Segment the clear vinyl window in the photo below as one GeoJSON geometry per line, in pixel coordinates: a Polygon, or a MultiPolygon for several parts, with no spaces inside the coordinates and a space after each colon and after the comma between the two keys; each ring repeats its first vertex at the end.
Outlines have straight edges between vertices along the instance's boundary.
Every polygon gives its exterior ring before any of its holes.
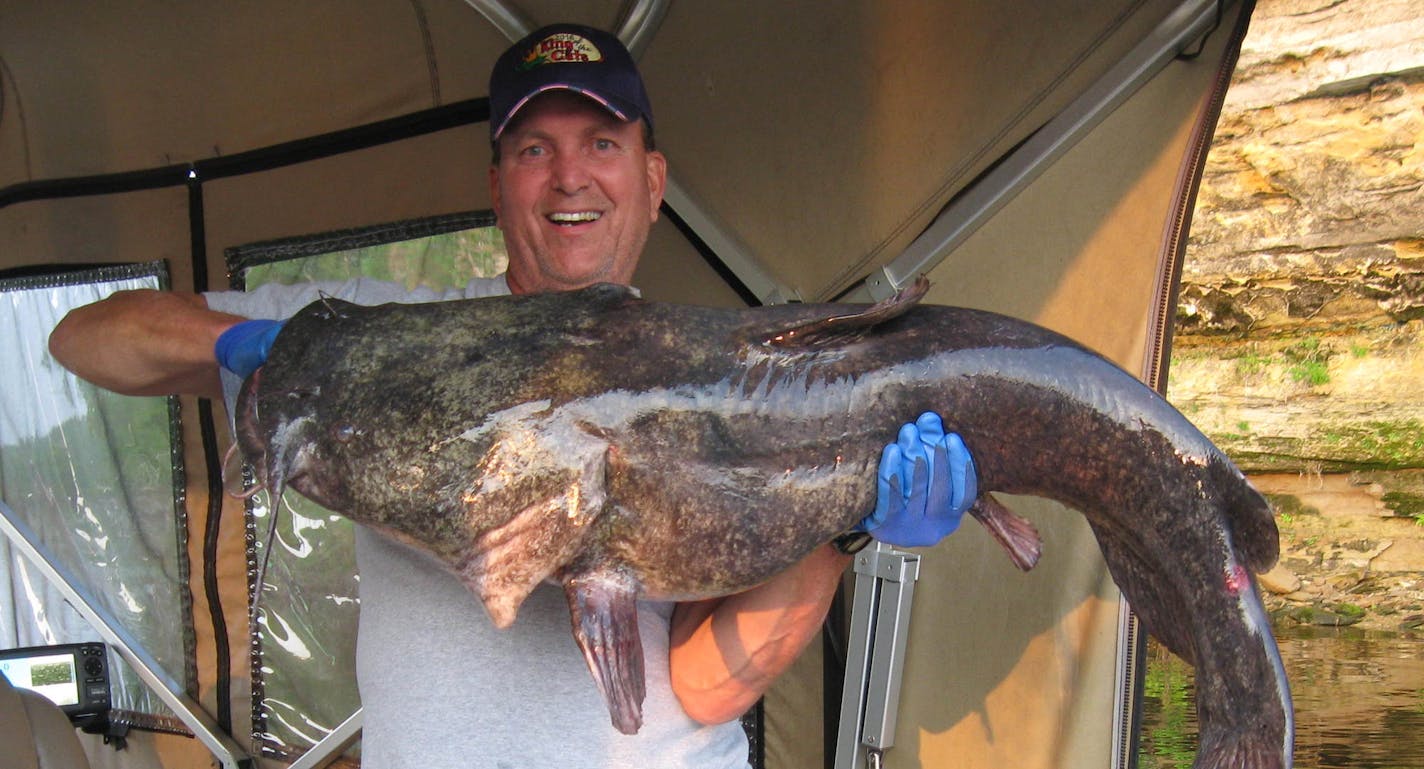
{"type": "MultiPolygon", "coordinates": [[[[70,309],[97,301],[118,290],[165,287],[168,278],[162,263],[105,267],[0,279],[0,471],[0,501],[71,576],[115,619],[173,679],[192,691],[196,682],[183,498],[184,476],[177,398],[121,396],[84,382],[60,366],[47,352],[49,333],[70,309]]],[[[99,641],[101,636],[5,538],[0,538],[0,648],[99,641]]],[[[147,727],[182,729],[182,724],[111,650],[110,664],[114,720],[147,727]]]]}

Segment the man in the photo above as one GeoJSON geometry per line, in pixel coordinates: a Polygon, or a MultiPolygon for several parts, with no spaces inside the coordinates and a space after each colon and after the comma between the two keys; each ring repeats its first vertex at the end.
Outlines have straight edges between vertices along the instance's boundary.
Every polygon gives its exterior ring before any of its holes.
{"type": "MultiPolygon", "coordinates": [[[[741,594],[689,604],[640,603],[647,684],[643,727],[635,737],[616,733],[570,634],[563,591],[545,585],[530,595],[513,627],[496,631],[461,583],[424,555],[358,527],[356,545],[361,581],[358,676],[364,709],[363,762],[366,767],[437,767],[454,765],[596,767],[745,767],[748,746],[736,718],[753,704],[818,631],[849,556],[829,544],[767,583],[741,594]]],[[[491,74],[492,201],[510,258],[505,276],[471,281],[463,290],[439,293],[359,280],[336,284],[264,287],[249,294],[218,292],[192,297],[153,291],[125,292],[70,314],[51,336],[51,350],[62,364],[100,386],[135,394],[187,393],[232,399],[241,377],[262,364],[280,321],[322,293],[360,302],[419,301],[571,289],[602,281],[629,283],[662,200],[667,161],[652,145],[652,112],[637,68],[616,38],[588,27],[557,25],[538,30],[507,50],[491,74]]],[[[875,537],[904,546],[931,544],[954,530],[973,496],[973,468],[958,436],[944,436],[937,417],[926,415],[887,447],[881,468],[881,501],[863,525],[875,537]]]]}

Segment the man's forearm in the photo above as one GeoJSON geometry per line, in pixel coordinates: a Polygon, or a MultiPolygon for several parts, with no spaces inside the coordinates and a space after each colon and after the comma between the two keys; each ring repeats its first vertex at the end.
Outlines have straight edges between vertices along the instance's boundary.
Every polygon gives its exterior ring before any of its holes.
{"type": "Polygon", "coordinates": [[[670,662],[672,686],[686,713],[701,723],[719,723],[738,717],[752,706],[818,634],[849,558],[825,545],[788,570],[764,584],[743,593],[702,602],[678,605],[673,617],[670,662]]]}
{"type": "Polygon", "coordinates": [[[56,327],[49,338],[49,349],[56,360],[82,378],[104,388],[128,395],[194,394],[207,397],[222,396],[213,347],[218,335],[242,318],[208,309],[202,296],[145,289],[117,292],[105,300],[72,310],[56,327]]]}

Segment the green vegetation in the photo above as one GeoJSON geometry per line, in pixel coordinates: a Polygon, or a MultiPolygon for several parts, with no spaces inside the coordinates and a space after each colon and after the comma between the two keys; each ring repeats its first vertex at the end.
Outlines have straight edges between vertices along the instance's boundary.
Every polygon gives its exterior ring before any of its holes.
{"type": "Polygon", "coordinates": [[[1424,468],[1424,421],[1417,419],[1382,420],[1376,419],[1333,423],[1303,436],[1284,436],[1250,432],[1237,432],[1245,425],[1239,423],[1227,429],[1207,430],[1207,436],[1246,472],[1295,472],[1312,467],[1317,472],[1338,472],[1424,468]]]}
{"type": "Polygon", "coordinates": [[[1413,517],[1417,521],[1424,517],[1424,496],[1403,491],[1386,491],[1381,498],[1386,507],[1396,514],[1407,517],[1413,517]]]}
{"type": "Polygon", "coordinates": [[[1281,355],[1287,363],[1287,372],[1291,381],[1308,385],[1313,387],[1323,385],[1329,382],[1328,363],[1332,353],[1328,346],[1323,346],[1318,337],[1307,337],[1283,349],[1281,355]]]}
{"type": "Polygon", "coordinates": [[[1359,623],[1366,613],[1363,608],[1353,604],[1341,602],[1327,605],[1295,606],[1286,609],[1285,614],[1300,624],[1327,627],[1344,627],[1359,623]]]}
{"type": "MultiPolygon", "coordinates": [[[[1237,378],[1245,382],[1254,382],[1275,372],[1283,372],[1291,381],[1313,387],[1329,383],[1329,361],[1334,351],[1317,337],[1308,337],[1273,352],[1258,344],[1250,344],[1233,354],[1225,350],[1216,350],[1215,353],[1233,361],[1234,372],[1237,378]]],[[[1184,351],[1173,357],[1172,367],[1193,357],[1200,357],[1200,352],[1184,351]]],[[[1369,353],[1368,347],[1356,346],[1351,348],[1352,354],[1360,358],[1369,353]]]]}
{"type": "Polygon", "coordinates": [[[1290,367],[1289,374],[1292,381],[1308,385],[1313,387],[1327,384],[1330,380],[1327,363],[1311,361],[1298,363],[1290,367]]]}
{"type": "MultiPolygon", "coordinates": [[[[1227,350],[1218,350],[1214,352],[1234,361],[1234,370],[1237,377],[1244,381],[1254,381],[1274,371],[1282,371],[1292,381],[1313,387],[1323,385],[1330,381],[1329,362],[1335,352],[1331,346],[1322,342],[1319,337],[1305,337],[1273,352],[1260,344],[1249,344],[1235,354],[1227,350]]],[[[1351,354],[1357,358],[1365,357],[1370,351],[1367,346],[1357,344],[1351,347],[1351,354]]],[[[1175,360],[1183,360],[1195,354],[1183,352],[1175,360]]]]}
{"type": "Polygon", "coordinates": [[[1236,359],[1235,368],[1237,375],[1244,379],[1251,379],[1258,376],[1268,369],[1272,361],[1272,357],[1252,351],[1242,355],[1236,359]]]}
{"type": "Polygon", "coordinates": [[[1154,639],[1149,642],[1148,662],[1144,680],[1143,723],[1147,725],[1140,736],[1137,765],[1142,769],[1189,769],[1194,761],[1197,745],[1197,728],[1193,697],[1193,674],[1189,665],[1167,652],[1154,639]]]}
{"type": "Polygon", "coordinates": [[[1340,425],[1321,436],[1323,441],[1336,447],[1336,456],[1361,458],[1358,464],[1383,469],[1398,469],[1424,466],[1424,423],[1413,419],[1394,421],[1374,420],[1340,425]]]}
{"type": "Polygon", "coordinates": [[[491,276],[502,272],[506,261],[502,233],[491,227],[465,230],[395,243],[383,244],[264,264],[250,268],[246,275],[248,287],[274,282],[287,284],[306,281],[344,280],[356,275],[399,283],[410,289],[423,285],[438,288],[463,286],[471,276],[491,276]]]}
{"type": "Polygon", "coordinates": [[[1282,353],[1288,360],[1298,361],[1321,360],[1329,359],[1328,347],[1323,349],[1320,339],[1316,337],[1305,337],[1284,349],[1282,353]]]}

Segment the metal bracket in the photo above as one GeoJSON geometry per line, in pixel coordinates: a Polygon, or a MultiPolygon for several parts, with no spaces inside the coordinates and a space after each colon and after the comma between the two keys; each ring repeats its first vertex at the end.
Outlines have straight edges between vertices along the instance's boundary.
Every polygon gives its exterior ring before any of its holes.
{"type": "Polygon", "coordinates": [[[914,587],[919,575],[920,557],[878,542],[856,555],[853,570],[856,575],[834,769],[879,769],[884,751],[893,746],[903,665],[914,587]]]}
{"type": "Polygon", "coordinates": [[[360,739],[364,720],[363,709],[359,706],[350,716],[310,748],[296,761],[290,765],[289,769],[323,769],[338,760],[347,748],[360,739]]]}

